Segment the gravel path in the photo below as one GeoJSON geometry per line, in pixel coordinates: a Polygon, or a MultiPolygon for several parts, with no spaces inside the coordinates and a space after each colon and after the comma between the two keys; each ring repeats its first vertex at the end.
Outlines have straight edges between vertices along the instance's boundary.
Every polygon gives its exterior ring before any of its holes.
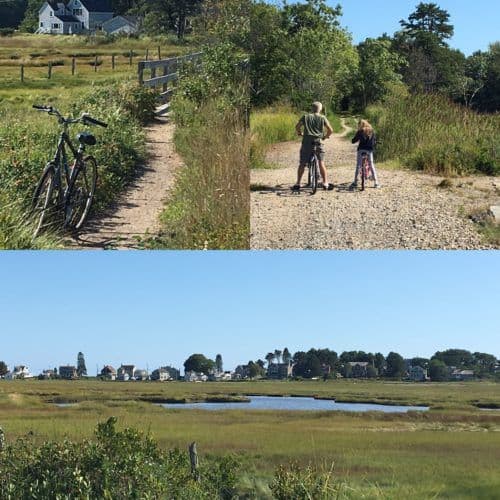
{"type": "Polygon", "coordinates": [[[290,188],[295,182],[300,142],[283,143],[272,146],[267,155],[267,162],[278,168],[253,170],[251,174],[251,249],[482,249],[493,248],[483,242],[474,223],[467,217],[472,211],[499,204],[500,196],[500,177],[477,176],[452,180],[452,187],[447,189],[437,187],[444,178],[409,171],[378,168],[381,189],[370,188],[363,192],[350,192],[348,188],[353,179],[355,163],[355,147],[343,137],[346,131],[325,141],[326,159],[330,182],[334,182],[335,190],[331,192],[319,191],[314,197],[305,189],[299,194],[292,194],[290,188]]]}
{"type": "Polygon", "coordinates": [[[146,165],[141,168],[136,179],[128,188],[112,207],[87,222],[76,238],[69,242],[70,247],[93,248],[104,248],[127,249],[140,248],[140,241],[141,237],[157,234],[159,230],[159,217],[169,190],[173,188],[175,171],[182,165],[182,161],[175,151],[173,140],[174,125],[168,122],[168,118],[158,118],[146,128],[146,136],[147,148],[150,153],[146,165]]]}

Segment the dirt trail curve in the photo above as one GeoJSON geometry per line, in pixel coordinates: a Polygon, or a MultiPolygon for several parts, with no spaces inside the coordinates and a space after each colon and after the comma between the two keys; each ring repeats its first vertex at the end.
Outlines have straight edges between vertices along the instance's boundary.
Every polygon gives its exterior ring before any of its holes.
{"type": "Polygon", "coordinates": [[[480,176],[452,180],[453,187],[447,189],[437,188],[443,178],[404,170],[377,169],[382,189],[369,188],[364,192],[348,190],[353,179],[355,163],[355,147],[344,137],[349,131],[344,123],[344,133],[334,135],[325,143],[326,159],[330,182],[336,184],[333,192],[320,191],[313,197],[306,188],[299,194],[292,194],[290,188],[295,181],[300,143],[290,142],[273,145],[267,154],[267,161],[278,168],[253,170],[251,174],[251,249],[477,249],[492,248],[483,242],[468,214],[475,210],[498,204],[500,197],[500,178],[480,176]]]}
{"type": "Polygon", "coordinates": [[[149,154],[146,164],[140,169],[136,178],[114,204],[103,213],[99,214],[88,220],[83,230],[79,232],[77,237],[69,242],[71,247],[88,248],[99,248],[132,249],[140,247],[140,237],[157,235],[159,228],[159,216],[169,190],[173,188],[175,172],[182,164],[181,158],[176,154],[173,142],[174,125],[170,123],[167,117],[157,117],[154,122],[146,127],[146,144],[149,154]]]}

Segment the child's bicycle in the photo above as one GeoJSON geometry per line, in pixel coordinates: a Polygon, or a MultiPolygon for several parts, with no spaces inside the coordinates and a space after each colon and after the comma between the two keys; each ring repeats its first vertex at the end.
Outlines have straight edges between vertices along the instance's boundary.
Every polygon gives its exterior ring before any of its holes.
{"type": "Polygon", "coordinates": [[[372,176],[372,172],[370,160],[368,153],[363,153],[362,155],[361,168],[361,191],[365,190],[366,181],[372,176]]]}
{"type": "Polygon", "coordinates": [[[58,110],[50,106],[32,105],[35,109],[55,116],[62,128],[54,157],[48,162],[36,187],[32,202],[32,214],[36,223],[33,238],[45,230],[59,226],[65,229],[80,229],[88,216],[95,192],[97,179],[97,162],[93,156],[84,156],[86,146],[92,146],[96,144],[96,138],[88,132],[79,132],[76,138],[80,143],[77,150],[72,143],[68,133],[69,124],[81,123],[85,125],[97,125],[107,128],[107,124],[93,118],[87,114],[83,114],[78,118],[63,117],[58,110]],[[66,145],[74,157],[72,162],[69,166],[66,145]]]}

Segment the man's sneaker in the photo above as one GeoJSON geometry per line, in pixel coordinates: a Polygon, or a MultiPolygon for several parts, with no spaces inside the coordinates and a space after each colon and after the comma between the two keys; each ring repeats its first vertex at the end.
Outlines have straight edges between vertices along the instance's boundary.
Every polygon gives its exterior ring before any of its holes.
{"type": "Polygon", "coordinates": [[[381,185],[379,183],[375,183],[374,188],[376,188],[377,189],[381,187],[381,185]]]}
{"type": "Polygon", "coordinates": [[[357,189],[358,185],[358,183],[356,182],[354,182],[350,185],[349,190],[353,191],[353,190],[357,189]]]}
{"type": "Polygon", "coordinates": [[[291,188],[293,192],[299,192],[301,188],[300,185],[297,184],[295,185],[291,188]]]}
{"type": "Polygon", "coordinates": [[[334,188],[334,184],[332,183],[325,184],[323,184],[323,189],[325,190],[332,191],[334,188]]]}

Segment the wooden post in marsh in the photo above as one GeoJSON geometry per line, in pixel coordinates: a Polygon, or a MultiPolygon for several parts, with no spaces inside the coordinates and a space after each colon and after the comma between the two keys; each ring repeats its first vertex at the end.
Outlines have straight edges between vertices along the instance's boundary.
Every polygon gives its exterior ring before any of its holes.
{"type": "Polygon", "coordinates": [[[20,80],[22,84],[24,81],[24,66],[25,65],[21,64],[20,69],[20,80]]]}
{"type": "Polygon", "coordinates": [[[161,48],[162,47],[158,46],[158,60],[161,60],[161,48]]]}
{"type": "Polygon", "coordinates": [[[191,468],[191,472],[193,476],[194,480],[199,482],[201,478],[200,479],[199,468],[198,470],[199,464],[197,450],[196,442],[194,442],[189,445],[189,449],[191,468]]]}
{"type": "Polygon", "coordinates": [[[76,63],[76,59],[74,55],[72,58],[71,74],[72,74],[73,77],[75,75],[76,63]]]}
{"type": "MultiPolygon", "coordinates": [[[[169,69],[168,65],[164,65],[163,68],[162,76],[167,76],[169,73],[169,69]]],[[[166,96],[168,89],[168,84],[166,81],[162,86],[162,91],[166,96]]]]}
{"type": "Polygon", "coordinates": [[[52,73],[52,62],[49,62],[48,65],[48,79],[51,79],[52,73]]]}
{"type": "Polygon", "coordinates": [[[115,68],[115,54],[112,54],[111,62],[112,68],[113,71],[115,68]]]}
{"type": "Polygon", "coordinates": [[[149,48],[146,48],[145,60],[147,61],[149,58],[149,48]]]}
{"type": "Polygon", "coordinates": [[[4,448],[5,444],[5,435],[3,430],[0,426],[0,452],[2,452],[4,448]]]}
{"type": "Polygon", "coordinates": [[[131,49],[129,52],[129,66],[133,65],[132,64],[132,55],[133,53],[131,49]]]}
{"type": "Polygon", "coordinates": [[[144,84],[144,71],[145,63],[142,61],[141,60],[138,64],[138,81],[141,86],[144,84]]]}
{"type": "Polygon", "coordinates": [[[98,56],[96,53],[94,63],[94,72],[97,72],[98,62],[98,56]]]}

